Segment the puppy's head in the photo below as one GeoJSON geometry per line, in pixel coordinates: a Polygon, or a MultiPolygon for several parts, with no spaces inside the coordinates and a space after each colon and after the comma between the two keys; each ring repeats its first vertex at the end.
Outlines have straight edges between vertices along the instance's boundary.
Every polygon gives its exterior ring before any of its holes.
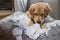
{"type": "Polygon", "coordinates": [[[44,21],[44,20],[51,11],[51,8],[48,3],[35,3],[37,4],[32,4],[28,11],[29,11],[29,16],[35,23],[38,22],[40,23],[44,21]]]}

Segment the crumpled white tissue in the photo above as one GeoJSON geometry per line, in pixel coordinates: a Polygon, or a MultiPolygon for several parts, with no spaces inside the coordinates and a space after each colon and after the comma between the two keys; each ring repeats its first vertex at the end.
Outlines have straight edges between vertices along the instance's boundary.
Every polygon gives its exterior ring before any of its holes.
{"type": "MultiPolygon", "coordinates": [[[[16,16],[11,19],[14,19],[14,21],[20,21],[16,23],[17,26],[18,24],[21,29],[21,27],[24,28],[24,31],[26,35],[32,39],[37,39],[41,34],[42,36],[44,32],[47,36],[48,34],[48,30],[50,30],[50,27],[48,26],[47,25],[48,29],[42,29],[40,28],[40,24],[37,23],[32,26],[28,26],[30,19],[27,15],[21,15],[16,18],[16,16]]],[[[20,33],[18,31],[15,35],[15,33],[14,31],[15,36],[16,34],[20,33]]]]}

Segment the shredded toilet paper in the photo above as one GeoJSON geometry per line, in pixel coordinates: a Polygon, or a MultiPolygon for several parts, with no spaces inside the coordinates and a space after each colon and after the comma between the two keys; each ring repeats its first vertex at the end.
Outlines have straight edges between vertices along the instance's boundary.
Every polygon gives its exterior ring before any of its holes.
{"type": "MultiPolygon", "coordinates": [[[[30,19],[27,15],[20,15],[20,16],[16,18],[17,17],[11,18],[15,20],[14,21],[18,20],[20,21],[15,24],[19,25],[20,29],[22,26],[24,29],[25,34],[32,39],[37,39],[41,34],[42,36],[44,32],[48,37],[48,31],[50,30],[50,26],[48,26],[49,24],[47,26],[48,29],[42,29],[40,28],[40,24],[37,23],[32,26],[28,26],[30,19]]],[[[19,33],[18,31],[16,34],[19,33]]],[[[47,24],[47,23],[46,22],[46,24],[47,24]]]]}

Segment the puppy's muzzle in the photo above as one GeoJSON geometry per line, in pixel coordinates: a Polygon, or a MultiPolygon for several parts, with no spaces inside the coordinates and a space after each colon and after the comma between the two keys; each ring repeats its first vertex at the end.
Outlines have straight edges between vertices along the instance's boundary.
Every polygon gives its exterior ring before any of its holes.
{"type": "Polygon", "coordinates": [[[42,23],[40,22],[42,21],[37,21],[38,24],[42,23]]]}

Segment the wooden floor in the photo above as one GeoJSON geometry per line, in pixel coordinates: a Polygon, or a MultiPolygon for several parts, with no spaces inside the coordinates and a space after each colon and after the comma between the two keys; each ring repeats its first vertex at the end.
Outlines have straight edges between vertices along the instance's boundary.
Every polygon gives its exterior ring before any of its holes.
{"type": "Polygon", "coordinates": [[[1,19],[13,13],[11,10],[0,10],[0,19],[1,19]]]}

